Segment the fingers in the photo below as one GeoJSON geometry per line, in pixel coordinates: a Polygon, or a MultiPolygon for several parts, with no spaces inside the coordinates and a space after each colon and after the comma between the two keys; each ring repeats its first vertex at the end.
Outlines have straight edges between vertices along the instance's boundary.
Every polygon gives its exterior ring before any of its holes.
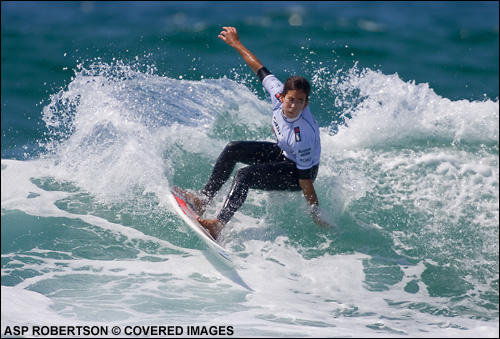
{"type": "Polygon", "coordinates": [[[223,27],[223,29],[219,35],[217,36],[223,40],[227,40],[225,39],[229,37],[229,36],[235,34],[237,37],[237,32],[235,28],[233,27],[223,27]]]}
{"type": "Polygon", "coordinates": [[[236,33],[236,28],[232,27],[223,27],[223,33],[224,31],[228,32],[232,32],[236,33]]]}

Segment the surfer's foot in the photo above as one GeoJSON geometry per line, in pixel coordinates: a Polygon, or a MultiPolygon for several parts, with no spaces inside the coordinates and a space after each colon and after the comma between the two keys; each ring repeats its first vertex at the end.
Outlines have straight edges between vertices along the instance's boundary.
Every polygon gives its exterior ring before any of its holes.
{"type": "Polygon", "coordinates": [[[198,217],[197,220],[203,227],[207,229],[214,239],[218,239],[217,238],[224,225],[217,219],[202,219],[198,217]]]}
{"type": "Polygon", "coordinates": [[[206,200],[199,197],[193,192],[188,190],[184,190],[178,187],[174,187],[175,191],[179,192],[185,199],[186,201],[190,206],[199,216],[203,215],[205,211],[207,206],[207,202],[206,200]]]}

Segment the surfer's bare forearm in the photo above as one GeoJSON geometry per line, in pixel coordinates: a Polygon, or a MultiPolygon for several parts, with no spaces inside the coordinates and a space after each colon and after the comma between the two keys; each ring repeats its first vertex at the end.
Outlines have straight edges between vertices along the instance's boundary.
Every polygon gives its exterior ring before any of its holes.
{"type": "Polygon", "coordinates": [[[304,196],[309,206],[317,205],[319,204],[316,192],[313,183],[314,182],[310,179],[299,179],[299,184],[303,191],[304,196]]]}
{"type": "Polygon", "coordinates": [[[249,50],[240,42],[236,29],[233,27],[223,27],[223,31],[220,33],[218,37],[232,47],[242,56],[244,60],[256,75],[258,71],[264,66],[253,53],[249,50]]]}
{"type": "Polygon", "coordinates": [[[322,216],[323,213],[319,207],[319,203],[317,195],[313,184],[313,180],[309,179],[300,179],[299,184],[303,191],[305,197],[310,209],[310,212],[314,222],[319,226],[326,227],[331,227],[330,223],[322,216]]]}

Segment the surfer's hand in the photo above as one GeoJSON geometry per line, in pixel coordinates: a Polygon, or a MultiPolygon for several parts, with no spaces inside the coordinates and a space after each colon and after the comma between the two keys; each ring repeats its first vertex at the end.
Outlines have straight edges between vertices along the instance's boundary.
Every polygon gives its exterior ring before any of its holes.
{"type": "Polygon", "coordinates": [[[239,43],[239,39],[238,34],[236,28],[232,27],[223,27],[223,31],[218,35],[218,37],[229,45],[233,47],[234,47],[239,43]]]}
{"type": "Polygon", "coordinates": [[[328,221],[327,218],[326,213],[317,205],[315,204],[310,206],[310,213],[314,221],[318,226],[327,228],[326,227],[330,228],[334,227],[333,224],[328,221]]]}

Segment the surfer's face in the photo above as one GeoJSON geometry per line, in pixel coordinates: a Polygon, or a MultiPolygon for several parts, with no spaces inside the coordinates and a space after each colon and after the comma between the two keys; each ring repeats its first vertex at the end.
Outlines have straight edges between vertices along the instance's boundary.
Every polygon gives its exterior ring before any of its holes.
{"type": "Polygon", "coordinates": [[[283,104],[282,108],[284,115],[288,118],[292,119],[298,116],[307,105],[308,101],[306,94],[303,90],[289,90],[285,96],[280,98],[280,100],[283,104]]]}

